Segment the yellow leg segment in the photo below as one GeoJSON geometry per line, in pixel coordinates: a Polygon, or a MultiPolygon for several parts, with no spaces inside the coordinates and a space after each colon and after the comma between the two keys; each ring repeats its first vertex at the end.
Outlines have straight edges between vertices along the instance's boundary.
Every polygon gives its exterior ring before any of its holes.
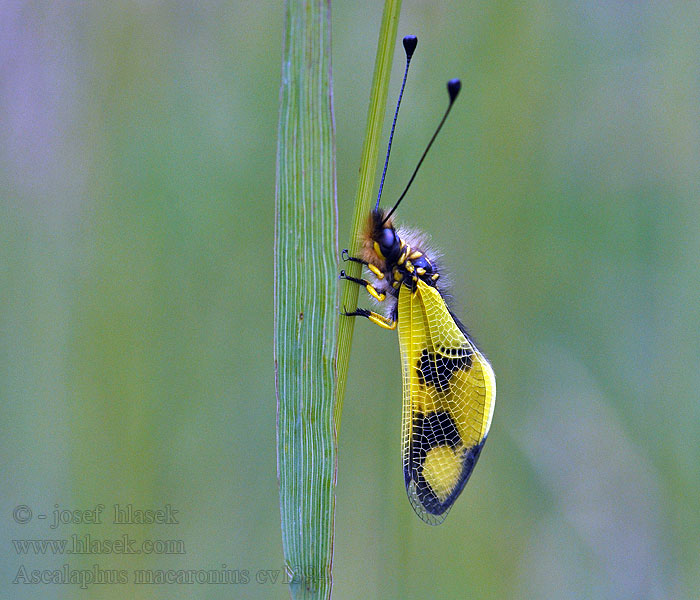
{"type": "Polygon", "coordinates": [[[394,330],[397,325],[397,321],[389,319],[389,318],[383,315],[370,311],[370,315],[367,317],[370,321],[383,328],[389,330],[394,330]]]}
{"type": "Polygon", "coordinates": [[[379,280],[384,279],[385,275],[384,274],[379,268],[374,265],[370,263],[369,262],[366,266],[379,280]]]}
{"type": "Polygon", "coordinates": [[[381,302],[384,301],[386,297],[384,293],[378,293],[376,289],[370,284],[369,283],[365,286],[367,290],[377,301],[381,302]]]}
{"type": "Polygon", "coordinates": [[[385,329],[390,330],[396,329],[397,321],[375,312],[359,308],[353,312],[344,312],[343,315],[348,317],[361,316],[365,317],[373,323],[385,329]]]}

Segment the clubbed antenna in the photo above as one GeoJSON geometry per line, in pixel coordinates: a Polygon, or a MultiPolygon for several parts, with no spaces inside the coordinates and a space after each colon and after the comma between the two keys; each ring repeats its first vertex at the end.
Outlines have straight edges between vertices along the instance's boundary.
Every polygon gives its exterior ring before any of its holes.
{"type": "Polygon", "coordinates": [[[406,62],[404,74],[400,92],[394,116],[390,135],[389,139],[387,152],[381,179],[375,209],[378,210],[388,165],[392,142],[399,110],[407,78],[408,71],[411,59],[417,45],[417,37],[413,35],[408,35],[403,38],[403,44],[406,54],[406,62]]]}

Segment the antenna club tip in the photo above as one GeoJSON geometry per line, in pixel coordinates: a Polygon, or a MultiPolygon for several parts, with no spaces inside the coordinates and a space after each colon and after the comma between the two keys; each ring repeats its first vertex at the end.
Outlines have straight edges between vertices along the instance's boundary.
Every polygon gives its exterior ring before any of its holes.
{"type": "Polygon", "coordinates": [[[407,57],[411,58],[416,48],[418,40],[417,41],[417,36],[413,35],[408,35],[403,38],[403,46],[405,50],[407,57]]]}
{"type": "Polygon", "coordinates": [[[450,99],[450,103],[454,102],[458,95],[461,89],[461,81],[458,79],[452,79],[447,82],[447,88],[450,99]]]}

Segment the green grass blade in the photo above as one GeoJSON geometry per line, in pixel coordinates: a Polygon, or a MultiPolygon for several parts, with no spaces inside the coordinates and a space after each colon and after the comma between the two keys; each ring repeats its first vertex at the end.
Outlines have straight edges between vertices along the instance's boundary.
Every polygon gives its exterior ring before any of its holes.
{"type": "MultiPolygon", "coordinates": [[[[378,159],[393,57],[396,47],[398,21],[402,0],[385,0],[377,51],[361,161],[359,181],[355,199],[354,210],[349,249],[351,256],[357,256],[359,248],[358,235],[372,206],[374,185],[378,168],[378,159]]],[[[338,387],[336,409],[336,423],[339,430],[346,384],[355,318],[341,318],[339,326],[337,370],[338,378],[338,387]]],[[[352,312],[357,306],[359,285],[343,285],[341,306],[352,312]]],[[[349,261],[344,267],[349,276],[360,277],[361,265],[349,261]]]]}
{"type": "Polygon", "coordinates": [[[337,303],[337,219],[331,77],[330,30],[330,3],[322,0],[310,2],[288,0],[286,6],[285,47],[283,58],[278,137],[275,242],[275,357],[278,410],[278,470],[283,543],[286,567],[291,578],[290,591],[293,598],[330,598],[336,456],[336,444],[333,408],[336,388],[335,365],[338,314],[337,303]]]}

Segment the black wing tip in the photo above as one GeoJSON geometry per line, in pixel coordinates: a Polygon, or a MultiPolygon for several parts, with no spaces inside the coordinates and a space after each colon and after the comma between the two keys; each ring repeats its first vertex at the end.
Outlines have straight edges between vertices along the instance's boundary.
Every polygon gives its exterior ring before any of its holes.
{"type": "Polygon", "coordinates": [[[469,450],[460,478],[453,492],[442,502],[435,495],[425,481],[422,487],[413,477],[413,473],[406,469],[404,473],[407,493],[410,502],[417,515],[426,523],[433,526],[441,524],[446,519],[447,515],[469,480],[485,443],[487,435],[480,442],[469,450]]]}

